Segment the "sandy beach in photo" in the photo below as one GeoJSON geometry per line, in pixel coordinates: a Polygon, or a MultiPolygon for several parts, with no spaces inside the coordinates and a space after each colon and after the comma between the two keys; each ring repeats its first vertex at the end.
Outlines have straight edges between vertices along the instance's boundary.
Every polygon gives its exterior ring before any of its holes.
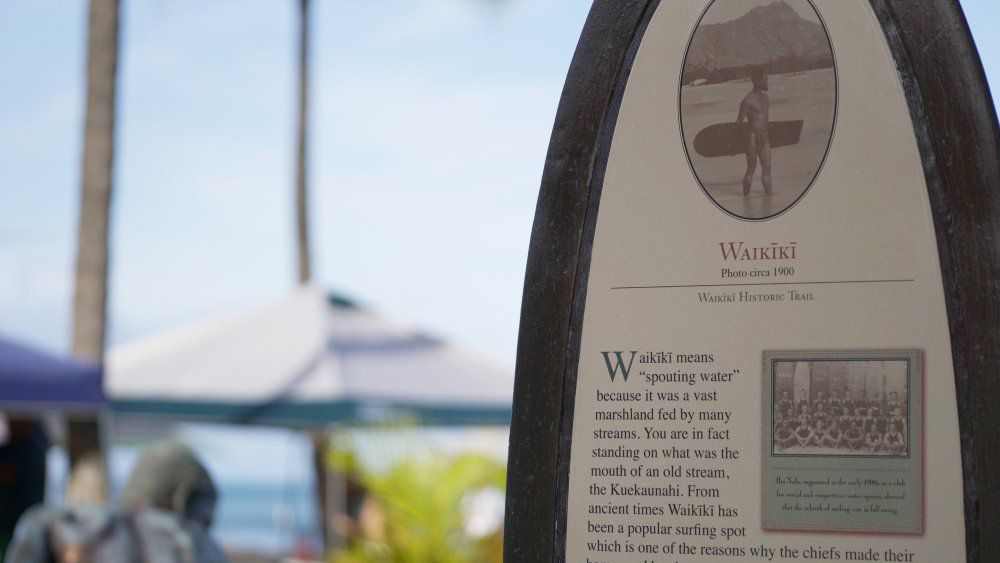
{"type": "Polygon", "coordinates": [[[739,108],[739,101],[751,88],[749,81],[683,87],[681,112],[684,117],[684,138],[691,164],[707,194],[720,206],[736,215],[750,219],[771,216],[781,212],[801,197],[818,172],[826,153],[834,120],[835,106],[831,102],[835,95],[836,85],[833,68],[770,76],[771,121],[804,120],[801,139],[796,145],[772,149],[774,193],[767,197],[761,187],[761,169],[757,170],[749,197],[743,198],[742,183],[746,165],[746,155],[740,155],[706,158],[697,153],[693,146],[695,136],[706,127],[724,122],[735,122],[739,108]]]}
{"type": "Polygon", "coordinates": [[[832,140],[837,103],[837,76],[830,38],[815,8],[808,0],[716,0],[708,6],[690,40],[681,76],[680,119],[686,151],[693,173],[708,197],[725,212],[742,219],[761,220],[779,215],[799,201],[818,176],[832,140]]]}

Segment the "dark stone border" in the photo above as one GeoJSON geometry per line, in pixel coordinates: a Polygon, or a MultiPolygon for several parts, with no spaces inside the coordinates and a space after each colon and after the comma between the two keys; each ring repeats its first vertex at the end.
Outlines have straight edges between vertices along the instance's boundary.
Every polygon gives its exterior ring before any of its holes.
{"type": "MultiPolygon", "coordinates": [[[[576,371],[591,249],[604,170],[623,89],[642,34],[659,0],[595,0],[570,69],[555,122],[537,206],[524,289],[509,453],[504,555],[509,562],[565,561],[566,492],[576,371]]],[[[961,423],[968,561],[1000,561],[998,486],[1000,439],[1000,382],[997,375],[1000,356],[1000,148],[996,116],[978,55],[957,0],[870,0],[884,29],[908,100],[923,160],[937,235],[951,334],[961,423]]]]}
{"type": "Polygon", "coordinates": [[[1000,411],[996,404],[1000,391],[997,373],[1000,357],[1000,149],[996,114],[975,44],[957,0],[869,0],[881,22],[901,76],[923,160],[937,236],[950,327],[959,411],[965,494],[966,540],[969,561],[1000,561],[1000,527],[998,523],[998,484],[1000,472],[1000,411]]]}
{"type": "Polygon", "coordinates": [[[565,533],[565,496],[557,493],[559,447],[568,448],[569,434],[561,439],[564,377],[575,378],[576,359],[569,352],[580,333],[573,325],[574,294],[579,276],[578,266],[587,264],[580,254],[590,255],[583,238],[599,147],[613,102],[613,86],[618,82],[641,18],[651,0],[597,0],[592,8],[572,62],[555,121],[536,210],[525,281],[518,346],[508,472],[504,551],[506,562],[553,562],[564,549],[565,533]]]}

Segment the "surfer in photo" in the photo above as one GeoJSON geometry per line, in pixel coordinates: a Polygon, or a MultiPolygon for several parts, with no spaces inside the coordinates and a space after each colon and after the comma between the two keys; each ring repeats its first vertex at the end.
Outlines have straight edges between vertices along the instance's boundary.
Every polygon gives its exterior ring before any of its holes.
{"type": "Polygon", "coordinates": [[[748,198],[759,159],[762,170],[762,181],[765,193],[769,196],[772,192],[771,157],[771,147],[769,137],[769,113],[768,78],[763,68],[756,67],[751,71],[752,91],[745,96],[740,105],[737,124],[741,124],[745,119],[748,124],[748,133],[746,139],[746,147],[747,167],[743,182],[743,196],[748,198]]]}

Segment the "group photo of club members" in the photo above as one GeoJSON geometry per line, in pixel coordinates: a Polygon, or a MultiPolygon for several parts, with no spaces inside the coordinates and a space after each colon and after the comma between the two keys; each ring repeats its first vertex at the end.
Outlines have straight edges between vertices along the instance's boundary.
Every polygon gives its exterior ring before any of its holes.
{"type": "Polygon", "coordinates": [[[908,456],[908,420],[907,365],[905,361],[810,361],[806,362],[775,362],[773,376],[772,410],[773,416],[772,453],[792,455],[861,455],[908,456]]]}

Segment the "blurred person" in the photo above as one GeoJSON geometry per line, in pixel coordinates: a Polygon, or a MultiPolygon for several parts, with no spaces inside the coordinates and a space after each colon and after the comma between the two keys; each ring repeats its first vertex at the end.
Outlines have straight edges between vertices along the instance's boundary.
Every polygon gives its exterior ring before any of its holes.
{"type": "Polygon", "coordinates": [[[216,488],[206,469],[190,449],[178,444],[166,443],[152,446],[142,453],[123,491],[121,506],[114,510],[78,502],[62,507],[36,507],[25,514],[18,526],[5,563],[91,563],[114,562],[157,563],[225,563],[228,559],[209,534],[217,498],[216,488]]]}
{"type": "Polygon", "coordinates": [[[218,496],[214,482],[204,466],[191,449],[177,443],[162,443],[146,449],[138,461],[122,493],[121,506],[127,511],[138,511],[146,509],[157,509],[175,514],[199,545],[207,553],[221,552],[207,532],[211,526],[218,496]]]}
{"type": "Polygon", "coordinates": [[[0,440],[0,558],[3,555],[13,535],[17,522],[29,508],[44,501],[46,473],[46,455],[49,443],[40,423],[36,421],[22,420],[8,420],[0,414],[0,426],[3,430],[0,440]]]}
{"type": "Polygon", "coordinates": [[[19,523],[5,561],[7,563],[109,563],[113,562],[144,563],[199,563],[192,540],[173,515],[160,511],[124,512],[86,504],[75,504],[62,507],[37,506],[26,513],[19,523]]]}

